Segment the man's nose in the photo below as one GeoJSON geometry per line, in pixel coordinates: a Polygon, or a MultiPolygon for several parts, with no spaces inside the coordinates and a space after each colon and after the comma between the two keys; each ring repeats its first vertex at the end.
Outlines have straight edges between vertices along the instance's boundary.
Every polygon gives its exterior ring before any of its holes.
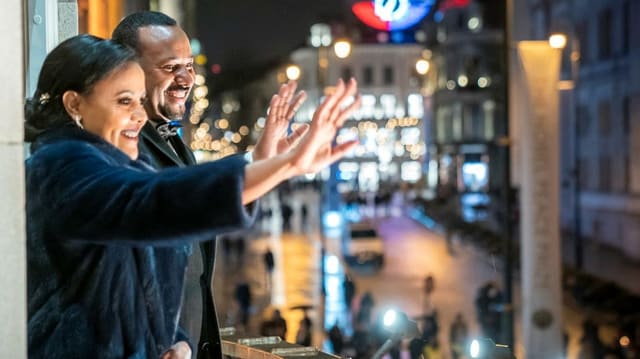
{"type": "Polygon", "coordinates": [[[192,86],[194,82],[194,74],[186,67],[182,66],[176,70],[175,75],[176,83],[180,84],[181,85],[192,86]]]}

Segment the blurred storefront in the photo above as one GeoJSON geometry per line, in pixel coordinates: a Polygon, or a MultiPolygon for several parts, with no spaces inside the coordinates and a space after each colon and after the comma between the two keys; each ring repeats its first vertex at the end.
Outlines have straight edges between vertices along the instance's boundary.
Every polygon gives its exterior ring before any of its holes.
{"type": "Polygon", "coordinates": [[[429,146],[431,180],[429,184],[445,196],[458,193],[486,193],[499,190],[502,186],[503,165],[500,161],[498,139],[503,135],[506,121],[504,92],[505,80],[502,75],[503,39],[500,19],[494,19],[496,10],[483,6],[482,1],[446,1],[441,4],[436,21],[437,26],[434,50],[434,62],[437,68],[437,82],[434,95],[434,118],[429,146]]]}

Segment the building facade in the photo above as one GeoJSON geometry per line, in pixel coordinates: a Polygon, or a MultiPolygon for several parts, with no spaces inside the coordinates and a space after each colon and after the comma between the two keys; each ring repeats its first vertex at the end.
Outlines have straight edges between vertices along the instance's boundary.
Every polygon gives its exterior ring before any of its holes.
{"type": "Polygon", "coordinates": [[[430,177],[438,179],[429,183],[436,187],[442,195],[473,193],[488,193],[501,190],[504,164],[501,160],[499,141],[506,133],[505,99],[504,52],[504,41],[502,24],[487,15],[488,9],[478,2],[468,2],[463,6],[453,7],[441,10],[437,22],[437,40],[433,48],[437,70],[437,82],[434,94],[432,132],[429,145],[430,171],[438,171],[430,177]]]}
{"type": "Polygon", "coordinates": [[[291,56],[292,63],[300,67],[300,86],[308,91],[309,97],[295,118],[299,122],[309,122],[322,96],[332,91],[331,87],[341,78],[347,80],[351,77],[357,78],[362,102],[360,109],[348,120],[338,134],[337,142],[357,138],[360,144],[334,167],[340,191],[377,192],[381,187],[396,186],[402,183],[415,183],[423,177],[423,165],[426,152],[425,141],[425,117],[430,111],[429,102],[425,100],[423,89],[426,78],[416,71],[416,62],[424,58],[423,46],[416,44],[359,44],[352,44],[350,54],[344,58],[340,58],[328,47],[306,47],[294,51],[291,56]]]}
{"type": "Polygon", "coordinates": [[[568,38],[564,54],[561,83],[568,81],[569,86],[561,86],[560,111],[561,142],[562,228],[574,233],[574,240],[590,240],[620,250],[632,259],[640,259],[640,136],[640,39],[632,35],[640,32],[640,25],[634,21],[640,13],[640,2],[635,0],[557,1],[529,0],[532,36],[537,39],[543,39],[555,32],[563,32],[568,38]]]}

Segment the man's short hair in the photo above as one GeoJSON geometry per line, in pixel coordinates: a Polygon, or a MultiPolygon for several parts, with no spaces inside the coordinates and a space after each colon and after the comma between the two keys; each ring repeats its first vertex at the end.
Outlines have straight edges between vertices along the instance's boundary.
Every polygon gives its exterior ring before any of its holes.
{"type": "Polygon", "coordinates": [[[138,30],[143,27],[152,26],[177,26],[177,21],[164,13],[153,11],[143,11],[130,14],[120,21],[112,33],[112,39],[117,42],[133,49],[138,53],[139,47],[139,41],[138,30]]]}

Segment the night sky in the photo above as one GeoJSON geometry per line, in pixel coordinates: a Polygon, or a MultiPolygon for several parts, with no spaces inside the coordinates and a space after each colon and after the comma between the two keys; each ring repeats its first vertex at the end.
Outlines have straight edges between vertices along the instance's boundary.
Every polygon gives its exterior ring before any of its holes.
{"type": "Polygon", "coordinates": [[[289,53],[294,49],[304,45],[309,35],[309,28],[312,24],[322,21],[340,20],[355,21],[350,9],[353,0],[199,0],[197,11],[197,35],[209,60],[209,65],[216,63],[221,65],[222,72],[214,78],[214,88],[228,88],[259,76],[266,68],[286,59],[289,53]]]}

